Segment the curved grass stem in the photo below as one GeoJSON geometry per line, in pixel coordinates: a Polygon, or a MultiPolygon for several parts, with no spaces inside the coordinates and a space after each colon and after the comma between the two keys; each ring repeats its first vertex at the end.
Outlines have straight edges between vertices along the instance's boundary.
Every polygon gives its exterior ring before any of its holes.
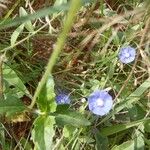
{"type": "Polygon", "coordinates": [[[81,3],[81,1],[79,0],[72,0],[66,21],[65,21],[63,29],[61,33],[58,38],[56,45],[56,47],[55,47],[53,52],[48,62],[46,70],[42,78],[37,87],[34,95],[30,106],[28,107],[31,109],[33,108],[36,102],[36,100],[39,95],[42,88],[46,82],[46,79],[47,81],[49,75],[52,71],[53,68],[60,53],[65,43],[66,37],[67,39],[67,34],[68,34],[72,26],[75,19],[76,14],[80,7],[81,3]]]}

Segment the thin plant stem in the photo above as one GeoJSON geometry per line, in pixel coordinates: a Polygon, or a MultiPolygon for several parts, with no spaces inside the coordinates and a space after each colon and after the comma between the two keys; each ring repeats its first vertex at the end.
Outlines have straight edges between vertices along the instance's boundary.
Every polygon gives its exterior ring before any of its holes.
{"type": "Polygon", "coordinates": [[[54,66],[61,51],[65,43],[66,37],[67,39],[67,34],[68,34],[72,26],[75,19],[76,14],[80,7],[81,3],[81,1],[79,0],[72,0],[69,11],[68,12],[68,16],[64,24],[63,30],[62,31],[59,37],[58,38],[56,45],[56,46],[53,51],[53,52],[48,62],[46,70],[43,76],[42,77],[42,78],[37,87],[34,95],[30,106],[28,107],[31,109],[33,108],[36,102],[37,97],[39,96],[40,92],[47,80],[49,75],[50,75],[54,66]]]}
{"type": "Polygon", "coordinates": [[[0,100],[4,99],[3,98],[3,67],[2,69],[3,66],[4,54],[0,56],[0,100]]]}

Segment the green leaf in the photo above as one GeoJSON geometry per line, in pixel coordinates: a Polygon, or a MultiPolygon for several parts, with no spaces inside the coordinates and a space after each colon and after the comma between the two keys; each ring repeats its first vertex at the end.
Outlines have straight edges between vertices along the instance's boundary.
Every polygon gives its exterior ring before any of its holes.
{"type": "Polygon", "coordinates": [[[22,24],[12,33],[11,38],[11,46],[13,46],[16,42],[16,41],[20,34],[23,30],[24,28],[24,24],[22,24]]]}
{"type": "Polygon", "coordinates": [[[74,135],[73,134],[76,130],[77,129],[73,126],[69,125],[65,125],[63,129],[63,133],[64,137],[69,138],[70,138],[74,135]]]}
{"type": "Polygon", "coordinates": [[[99,150],[108,150],[108,139],[105,135],[104,137],[97,129],[93,132],[96,134],[94,134],[96,141],[96,149],[99,150]]]}
{"type": "Polygon", "coordinates": [[[14,114],[22,112],[26,109],[26,107],[22,102],[21,100],[16,97],[15,97],[11,95],[9,97],[7,94],[7,98],[4,100],[0,100],[0,114],[6,114],[6,116],[14,115],[14,114]]]}
{"type": "Polygon", "coordinates": [[[24,8],[22,7],[19,8],[19,13],[20,17],[28,15],[28,14],[24,8]]]}
{"type": "Polygon", "coordinates": [[[128,141],[126,142],[125,142],[122,144],[118,146],[113,147],[111,150],[135,150],[134,147],[134,141],[128,141]]]}
{"type": "MultiPolygon", "coordinates": [[[[29,32],[33,32],[34,30],[34,28],[30,20],[26,21],[25,23],[23,23],[25,27],[29,32]]],[[[22,7],[21,6],[19,10],[20,16],[20,17],[25,16],[29,15],[28,14],[24,8],[22,7]]]]}
{"type": "MultiPolygon", "coordinates": [[[[66,4],[67,4],[67,0],[55,0],[55,2],[53,6],[55,7],[60,6],[66,4]]],[[[53,17],[55,18],[56,17],[58,13],[53,13],[53,17]]],[[[63,11],[62,10],[62,12],[63,12],[63,11]]]]}
{"type": "Polygon", "coordinates": [[[108,127],[104,128],[100,131],[101,133],[102,134],[106,136],[108,136],[119,132],[130,128],[136,126],[140,125],[140,124],[148,121],[149,119],[150,121],[150,118],[146,118],[148,119],[143,119],[129,123],[125,124],[121,124],[108,127]]]}
{"type": "Polygon", "coordinates": [[[6,82],[5,87],[5,91],[3,92],[8,93],[12,90],[8,87],[13,86],[14,86],[15,90],[13,91],[18,92],[14,94],[16,95],[17,93],[18,97],[22,97],[25,93],[26,95],[31,97],[30,93],[29,92],[26,87],[22,81],[17,75],[15,71],[8,66],[9,65],[4,64],[3,67],[3,79],[5,84],[6,82]]]}
{"type": "Polygon", "coordinates": [[[53,136],[55,135],[55,131],[54,131],[53,127],[55,123],[55,121],[54,117],[50,116],[41,116],[37,118],[34,122],[34,127],[32,131],[32,135],[33,141],[35,145],[35,149],[38,150],[51,150],[52,148],[52,144],[53,136]]]}
{"type": "Polygon", "coordinates": [[[57,105],[56,112],[56,113],[60,113],[65,112],[69,110],[69,104],[64,104],[60,105],[57,105]]]}
{"type": "Polygon", "coordinates": [[[85,126],[89,126],[91,123],[81,114],[77,112],[69,110],[65,110],[58,112],[57,110],[55,114],[56,123],[60,125],[71,125],[77,127],[85,126]]]}
{"type": "Polygon", "coordinates": [[[143,118],[144,118],[145,114],[146,116],[146,111],[145,110],[141,108],[142,107],[136,104],[131,104],[129,108],[128,109],[130,118],[132,121],[139,120],[143,118]]]}
{"type": "Polygon", "coordinates": [[[37,101],[37,103],[39,107],[42,112],[54,112],[56,109],[55,95],[54,88],[54,81],[52,76],[49,76],[49,77],[45,85],[42,89],[40,93],[39,97],[37,101]]]}

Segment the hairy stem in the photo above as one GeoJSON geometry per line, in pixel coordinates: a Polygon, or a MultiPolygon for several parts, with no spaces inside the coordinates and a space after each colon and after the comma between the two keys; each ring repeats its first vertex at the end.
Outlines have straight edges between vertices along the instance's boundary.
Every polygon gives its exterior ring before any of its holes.
{"type": "Polygon", "coordinates": [[[72,26],[75,19],[76,14],[80,7],[81,3],[81,1],[79,0],[72,0],[69,11],[68,10],[68,15],[66,20],[62,31],[59,37],[58,38],[56,45],[50,58],[45,72],[40,82],[39,83],[34,95],[30,106],[29,107],[31,110],[36,102],[36,100],[39,95],[42,88],[46,82],[48,78],[49,74],[51,74],[52,70],[52,68],[53,68],[60,53],[65,43],[66,37],[67,39],[67,34],[68,34],[72,26]]]}

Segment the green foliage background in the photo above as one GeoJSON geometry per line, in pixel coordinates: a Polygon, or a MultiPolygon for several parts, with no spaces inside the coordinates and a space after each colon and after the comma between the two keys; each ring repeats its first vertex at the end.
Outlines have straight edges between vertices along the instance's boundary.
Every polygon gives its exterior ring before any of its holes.
{"type": "Polygon", "coordinates": [[[30,0],[22,1],[8,1],[0,1],[1,14],[0,27],[0,102],[0,149],[5,150],[19,149],[24,150],[34,149],[39,150],[106,150],[139,150],[150,149],[150,84],[150,15],[150,5],[149,1],[129,0],[116,1],[76,0],[57,0],[46,2],[30,0]],[[114,101],[113,109],[106,115],[102,117],[94,115],[88,109],[86,99],[90,93],[97,89],[107,89],[113,97],[114,101]],[[118,58],[118,53],[120,48],[127,45],[131,45],[136,48],[137,55],[134,62],[126,65],[121,63],[118,58]],[[55,99],[58,90],[62,89],[71,94],[71,105],[57,105],[55,99]],[[50,48],[50,53],[43,57],[50,48]],[[40,49],[43,52],[37,57],[40,49]],[[37,40],[40,44],[33,44],[37,40]],[[44,39],[42,43],[40,38],[44,39]],[[49,45],[48,42],[54,43],[49,45]]]}

